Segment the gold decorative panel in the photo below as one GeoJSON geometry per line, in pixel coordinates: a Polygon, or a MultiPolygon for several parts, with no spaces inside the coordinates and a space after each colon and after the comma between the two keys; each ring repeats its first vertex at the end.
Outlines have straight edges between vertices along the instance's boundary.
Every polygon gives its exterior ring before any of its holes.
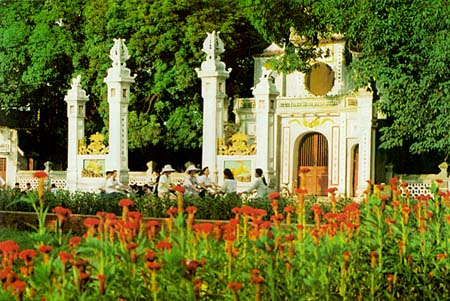
{"type": "Polygon", "coordinates": [[[256,144],[249,144],[250,137],[248,135],[238,132],[234,134],[228,139],[220,138],[218,140],[218,155],[256,155],[256,144]]]}
{"type": "Polygon", "coordinates": [[[309,120],[305,117],[304,116],[301,120],[299,119],[293,119],[289,121],[289,124],[296,123],[297,123],[304,126],[304,127],[311,128],[315,128],[324,124],[328,122],[334,123],[334,121],[332,119],[328,118],[322,118],[318,116],[317,116],[310,120],[309,120]]]}
{"type": "Polygon", "coordinates": [[[82,155],[91,154],[108,154],[108,148],[104,143],[104,135],[97,132],[96,133],[91,135],[89,139],[90,141],[89,145],[86,145],[84,140],[82,139],[79,141],[78,154],[84,154],[82,155]]]}

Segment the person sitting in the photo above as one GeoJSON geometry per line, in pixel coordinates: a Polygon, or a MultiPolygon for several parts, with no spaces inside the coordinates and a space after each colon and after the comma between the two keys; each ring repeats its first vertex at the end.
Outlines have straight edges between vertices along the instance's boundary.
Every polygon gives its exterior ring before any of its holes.
{"type": "Polygon", "coordinates": [[[268,195],[268,190],[267,183],[263,175],[263,173],[262,169],[258,168],[256,169],[255,170],[255,179],[251,185],[247,190],[243,191],[243,193],[252,193],[256,192],[255,194],[255,198],[262,198],[268,195]]]}
{"type": "Polygon", "coordinates": [[[150,179],[149,184],[147,184],[154,195],[158,195],[158,186],[160,175],[160,173],[159,172],[155,170],[152,174],[150,179]]]}
{"type": "Polygon", "coordinates": [[[208,167],[204,167],[197,178],[197,183],[200,187],[200,189],[199,196],[203,197],[206,193],[213,195],[219,192],[218,186],[214,184],[209,176],[210,172],[208,167]]]}
{"type": "Polygon", "coordinates": [[[170,164],[166,164],[161,171],[161,174],[159,178],[157,189],[158,197],[163,198],[167,197],[167,196],[171,197],[171,193],[173,198],[175,196],[172,194],[174,191],[174,187],[172,183],[170,175],[175,171],[170,164]]]}
{"type": "Polygon", "coordinates": [[[234,178],[234,176],[232,172],[229,168],[225,168],[223,172],[224,178],[224,182],[222,187],[221,188],[222,193],[229,194],[236,194],[237,188],[237,182],[234,178]]]}
{"type": "Polygon", "coordinates": [[[106,180],[105,189],[105,193],[110,194],[115,193],[117,194],[118,193],[122,194],[127,192],[127,189],[128,187],[124,185],[117,180],[117,174],[118,176],[117,170],[113,170],[111,173],[110,177],[106,180]]]}
{"type": "Polygon", "coordinates": [[[111,176],[112,175],[112,171],[106,171],[105,175],[105,179],[104,179],[102,184],[99,189],[100,191],[100,193],[106,193],[106,186],[108,182],[108,180],[111,176]]]}
{"type": "Polygon", "coordinates": [[[197,182],[196,175],[198,171],[198,169],[193,165],[189,165],[187,169],[186,170],[186,174],[183,185],[185,189],[184,195],[187,196],[198,196],[200,191],[200,189],[197,182]]]}

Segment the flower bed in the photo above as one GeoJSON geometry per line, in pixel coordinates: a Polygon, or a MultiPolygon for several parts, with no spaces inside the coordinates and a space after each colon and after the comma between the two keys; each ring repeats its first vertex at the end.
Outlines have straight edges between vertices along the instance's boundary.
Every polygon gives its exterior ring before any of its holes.
{"type": "Polygon", "coordinates": [[[183,195],[179,191],[177,204],[169,209],[167,222],[150,221],[144,222],[141,213],[132,210],[136,204],[130,199],[122,199],[119,203],[122,209],[120,216],[102,211],[82,221],[87,231],[81,236],[68,235],[59,230],[70,217],[70,211],[61,207],[52,209],[57,216],[53,235],[36,228],[36,249],[21,250],[13,240],[0,242],[2,265],[0,272],[3,287],[0,291],[0,300],[132,300],[413,300],[447,300],[450,296],[448,285],[450,263],[448,257],[450,242],[450,192],[440,192],[437,183],[432,186],[434,198],[423,196],[414,200],[400,198],[396,181],[391,182],[392,197],[380,196],[380,185],[360,204],[352,203],[339,210],[336,206],[333,189],[329,189],[331,206],[328,212],[319,205],[311,207],[315,222],[309,228],[305,222],[307,213],[304,200],[305,189],[299,189],[295,205],[278,209],[278,195],[271,196],[271,216],[265,209],[242,206],[231,209],[233,216],[227,223],[194,222],[198,208],[184,204],[183,195]]]}

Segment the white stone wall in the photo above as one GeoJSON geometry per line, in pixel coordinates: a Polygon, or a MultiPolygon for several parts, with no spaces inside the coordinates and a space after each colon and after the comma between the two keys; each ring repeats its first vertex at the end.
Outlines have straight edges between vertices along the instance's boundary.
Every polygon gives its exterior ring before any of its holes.
{"type": "Polygon", "coordinates": [[[0,127],[0,158],[6,159],[6,179],[5,179],[7,186],[12,187],[15,182],[18,160],[18,135],[16,130],[5,127],[0,127]]]}

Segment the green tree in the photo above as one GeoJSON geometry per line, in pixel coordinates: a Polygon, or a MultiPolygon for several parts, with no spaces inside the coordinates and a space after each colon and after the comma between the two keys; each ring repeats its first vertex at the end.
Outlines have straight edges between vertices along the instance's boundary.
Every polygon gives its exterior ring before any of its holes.
{"type": "Polygon", "coordinates": [[[92,0],[70,0],[61,5],[55,1],[3,1],[1,5],[2,15],[0,31],[1,46],[0,53],[0,77],[2,109],[8,113],[19,107],[26,107],[34,121],[30,126],[42,129],[37,136],[42,142],[45,136],[48,143],[36,149],[36,153],[48,154],[56,142],[61,142],[59,148],[65,148],[66,120],[64,97],[71,78],[82,73],[82,85],[90,97],[87,107],[87,135],[99,130],[107,133],[108,106],[106,96],[106,85],[102,82],[111,63],[108,56],[114,38],[125,38],[131,55],[127,65],[136,76],[136,82],[133,86],[129,109],[129,148],[146,155],[154,147],[178,150],[199,148],[201,144],[202,114],[202,101],[200,95],[200,83],[194,68],[199,66],[204,58],[201,48],[207,32],[220,31],[227,49],[224,59],[228,66],[233,68],[233,77],[228,82],[228,96],[249,93],[253,74],[251,56],[267,46],[245,17],[244,11],[238,10],[233,2],[223,0],[211,1],[204,0],[184,1],[159,0],[153,1],[125,0],[96,1],[92,0]],[[57,140],[49,127],[60,132],[57,140]]]}
{"type": "Polygon", "coordinates": [[[380,109],[386,113],[388,119],[379,123],[380,148],[396,151],[406,148],[412,154],[423,154],[436,153],[441,155],[441,161],[450,151],[450,139],[448,131],[450,124],[450,74],[448,67],[450,60],[450,38],[449,29],[450,23],[446,17],[450,12],[450,3],[445,0],[435,0],[431,1],[411,0],[407,1],[385,0],[338,0],[306,1],[296,0],[280,1],[248,0],[250,20],[263,36],[286,45],[287,53],[274,67],[285,71],[298,70],[307,70],[309,66],[300,62],[319,53],[307,52],[317,44],[318,36],[327,36],[333,33],[343,33],[346,37],[348,50],[359,53],[360,59],[347,61],[357,88],[370,85],[374,92],[374,97],[380,109]],[[298,35],[303,36],[306,43],[298,49],[289,42],[288,32],[291,27],[295,28],[298,35]]]}
{"type": "Polygon", "coordinates": [[[46,154],[47,159],[61,161],[59,154],[64,154],[64,143],[66,139],[65,119],[60,116],[66,116],[66,109],[62,98],[72,72],[72,54],[77,51],[76,42],[79,32],[77,25],[80,20],[80,11],[75,8],[80,6],[82,1],[74,0],[68,0],[64,6],[58,5],[51,1],[1,1],[0,6],[0,65],[0,94],[1,108],[6,115],[16,115],[18,110],[26,113],[19,115],[20,119],[9,119],[10,125],[20,129],[21,145],[26,145],[29,151],[36,154],[46,154]],[[60,142],[55,145],[54,141],[60,142]]]}

